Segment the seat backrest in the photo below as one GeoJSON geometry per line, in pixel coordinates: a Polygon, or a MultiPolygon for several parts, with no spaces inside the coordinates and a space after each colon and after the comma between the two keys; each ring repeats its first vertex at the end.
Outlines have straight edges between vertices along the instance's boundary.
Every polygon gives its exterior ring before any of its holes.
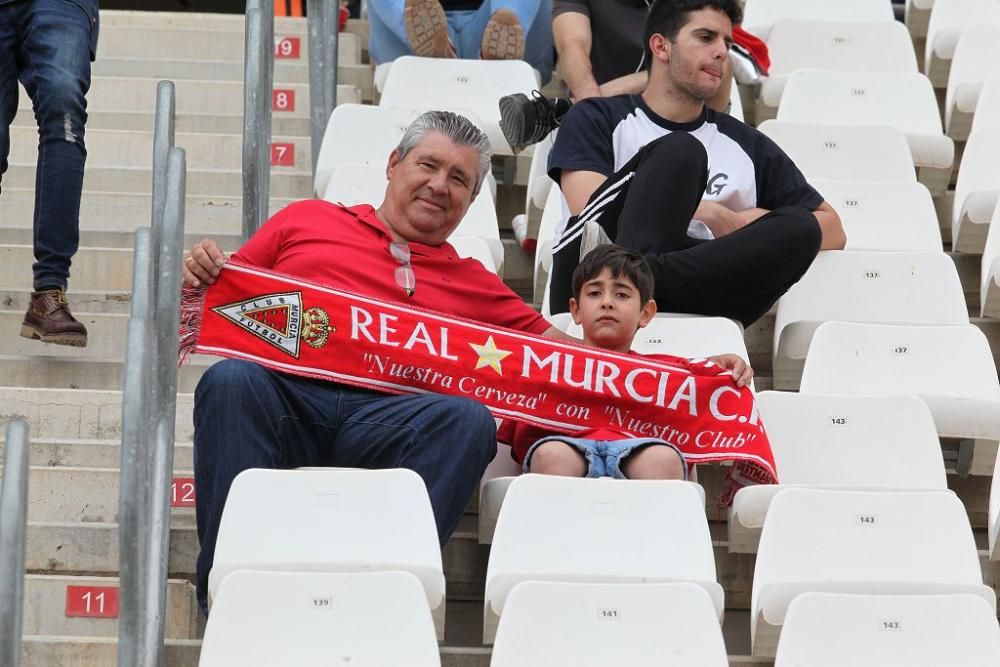
{"type": "Polygon", "coordinates": [[[775,324],[775,348],[780,343],[785,327],[797,322],[816,323],[834,320],[861,322],[905,324],[967,324],[969,320],[963,288],[953,260],[941,251],[920,253],[898,252],[828,251],[819,254],[802,278],[778,300],[775,324]]]}
{"type": "Polygon", "coordinates": [[[838,213],[847,236],[847,250],[862,250],[942,252],[942,240],[937,215],[931,195],[924,185],[916,182],[877,182],[821,180],[811,179],[810,184],[817,189],[838,213]]]}
{"type": "MultiPolygon", "coordinates": [[[[610,479],[587,479],[528,474],[517,477],[510,486],[499,515],[487,569],[487,602],[499,613],[512,586],[524,580],[548,580],[632,583],[658,581],[716,582],[715,564],[702,494],[695,485],[687,482],[633,480],[626,484],[610,479]]],[[[714,600],[719,612],[721,600],[714,600]]]]}
{"type": "Polygon", "coordinates": [[[778,120],[819,124],[860,125],[890,125],[908,134],[938,135],[943,133],[939,109],[930,79],[919,73],[846,72],[815,69],[798,69],[790,75],[782,97],[777,116],[778,120]]]}
{"type": "Polygon", "coordinates": [[[555,184],[547,173],[548,158],[558,130],[554,130],[546,137],[534,145],[534,151],[530,162],[527,192],[526,213],[530,205],[534,205],[535,208],[544,209],[550,191],[555,184]]]}
{"type": "Polygon", "coordinates": [[[746,0],[742,28],[768,42],[772,27],[776,22],[785,19],[794,19],[820,21],[857,21],[862,22],[885,21],[894,21],[894,14],[890,4],[865,0],[840,0],[836,2],[828,2],[824,0],[746,0]]]}
{"type": "Polygon", "coordinates": [[[987,290],[991,282],[1000,282],[1000,233],[1000,202],[998,202],[992,217],[988,234],[981,261],[980,305],[985,308],[989,295],[987,290]]]}
{"type": "Polygon", "coordinates": [[[865,397],[829,395],[810,395],[787,392],[765,391],[757,394],[757,405],[768,435],[775,461],[784,485],[849,485],[867,487],[946,489],[947,485],[940,444],[932,415],[925,402],[914,396],[865,397]]]}
{"type": "Polygon", "coordinates": [[[484,122],[484,130],[489,137],[495,153],[511,154],[510,147],[499,128],[500,115],[498,101],[503,96],[518,93],[529,95],[539,85],[537,73],[527,62],[520,60],[481,60],[424,58],[413,56],[403,56],[394,60],[378,105],[385,107],[401,107],[447,109],[471,109],[484,122]]]}
{"type": "Polygon", "coordinates": [[[922,584],[965,586],[983,584],[975,541],[966,511],[960,499],[952,491],[855,491],[790,488],[778,492],[770,504],[761,534],[752,584],[752,609],[758,609],[758,594],[764,586],[786,583],[880,582],[918,587],[922,584]]]}
{"type": "Polygon", "coordinates": [[[1000,41],[1000,23],[991,25],[970,25],[963,29],[955,49],[948,78],[945,107],[946,119],[950,117],[960,89],[970,87],[978,89],[990,77],[1000,73],[993,57],[996,44],[1000,41]]]}
{"type": "Polygon", "coordinates": [[[728,114],[732,117],[742,122],[745,122],[743,105],[739,87],[740,86],[733,84],[730,93],[730,107],[728,114]]]}
{"type": "Polygon", "coordinates": [[[997,166],[996,158],[1000,153],[1000,127],[976,129],[968,138],[959,168],[955,186],[952,217],[953,223],[958,221],[969,196],[975,193],[986,192],[1000,193],[1000,170],[997,166]]]}
{"type": "MultiPolygon", "coordinates": [[[[363,203],[370,203],[376,207],[383,201],[387,183],[384,166],[379,166],[368,164],[342,164],[334,168],[323,196],[325,200],[350,206],[363,203]]],[[[500,237],[495,205],[488,187],[484,184],[456,229],[452,232],[452,236],[471,236],[500,241],[500,237]]]]}
{"type": "Polygon", "coordinates": [[[905,135],[898,129],[888,126],[851,127],[842,125],[829,125],[823,126],[774,120],[767,120],[758,128],[777,143],[792,159],[808,179],[917,182],[911,153],[905,135]]]}
{"type": "Polygon", "coordinates": [[[815,331],[804,366],[800,392],[812,394],[889,395],[904,394],[948,396],[1000,400],[1000,384],[988,341],[980,329],[972,325],[948,326],[911,326],[826,322],[815,331]]]}
{"type": "Polygon", "coordinates": [[[972,124],[971,133],[981,129],[1000,127],[1000,73],[985,80],[980,92],[972,124]]]}
{"type": "Polygon", "coordinates": [[[323,572],[282,572],[238,570],[227,576],[218,591],[202,644],[199,664],[204,667],[243,667],[247,665],[292,665],[308,667],[334,664],[440,666],[440,657],[432,618],[420,580],[408,572],[331,573],[323,572]]]}
{"type": "Polygon", "coordinates": [[[252,469],[240,473],[232,483],[223,512],[209,583],[212,598],[226,574],[239,569],[336,572],[401,570],[413,573],[422,581],[431,608],[443,602],[444,584],[441,556],[433,513],[424,482],[415,472],[404,469],[365,470],[345,469],[274,470],[252,469]]]}
{"type": "Polygon", "coordinates": [[[775,667],[793,667],[799,665],[814,667],[839,667],[852,664],[876,664],[885,666],[936,667],[942,665],[961,665],[965,667],[989,667],[1000,664],[1000,627],[989,603],[975,595],[857,595],[822,593],[805,593],[796,597],[788,607],[774,663],[775,667]]]}
{"type": "Polygon", "coordinates": [[[603,584],[527,581],[514,587],[508,598],[493,647],[491,667],[522,667],[528,665],[628,665],[632,667],[651,667],[668,664],[679,667],[725,667],[729,664],[720,625],[710,597],[702,588],[690,583],[603,584]]]}
{"type": "Polygon", "coordinates": [[[933,55],[948,61],[952,59],[960,36],[966,26],[974,25],[1000,24],[1000,5],[994,0],[935,0],[929,20],[925,51],[925,71],[930,68],[933,55]]]}
{"type": "Polygon", "coordinates": [[[852,21],[786,20],[775,22],[768,40],[768,49],[771,60],[770,75],[788,75],[800,68],[814,68],[861,72],[917,73],[918,68],[910,34],[903,24],[895,21],[856,22],[852,21]]]}
{"type": "Polygon", "coordinates": [[[465,236],[454,234],[448,238],[448,243],[452,245],[459,256],[463,258],[470,258],[475,259],[481,263],[486,269],[492,273],[497,274],[498,270],[492,253],[489,246],[483,238],[475,236],[465,236]]]}

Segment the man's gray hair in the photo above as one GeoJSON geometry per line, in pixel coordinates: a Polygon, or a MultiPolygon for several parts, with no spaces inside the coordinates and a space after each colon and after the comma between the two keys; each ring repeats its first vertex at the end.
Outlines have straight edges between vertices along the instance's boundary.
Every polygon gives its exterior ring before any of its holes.
{"type": "Polygon", "coordinates": [[[485,133],[464,116],[448,111],[433,110],[425,112],[415,119],[407,128],[397,147],[398,159],[402,160],[424,137],[430,131],[440,132],[459,145],[475,148],[479,153],[479,167],[474,191],[477,195],[491,167],[491,145],[485,133]]]}

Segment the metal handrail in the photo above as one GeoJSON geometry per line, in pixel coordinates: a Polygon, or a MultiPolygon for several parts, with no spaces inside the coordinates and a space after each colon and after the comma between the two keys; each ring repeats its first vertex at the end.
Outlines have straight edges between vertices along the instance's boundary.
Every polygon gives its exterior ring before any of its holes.
{"type": "Polygon", "coordinates": [[[309,61],[311,148],[313,175],[315,175],[321,144],[329,118],[336,104],[338,73],[339,43],[339,3],[335,0],[307,0],[307,13],[309,44],[309,61]]]}
{"type": "Polygon", "coordinates": [[[274,58],[274,15],[273,0],[248,0],[246,8],[243,137],[243,217],[242,235],[244,242],[251,237],[265,220],[269,212],[270,157],[271,143],[271,122],[274,58]]]}
{"type": "Polygon", "coordinates": [[[0,659],[1,667],[18,667],[21,662],[21,643],[23,624],[23,610],[25,575],[25,560],[29,461],[28,442],[28,424],[22,420],[12,420],[7,425],[2,489],[0,493],[0,601],[0,659]]]}

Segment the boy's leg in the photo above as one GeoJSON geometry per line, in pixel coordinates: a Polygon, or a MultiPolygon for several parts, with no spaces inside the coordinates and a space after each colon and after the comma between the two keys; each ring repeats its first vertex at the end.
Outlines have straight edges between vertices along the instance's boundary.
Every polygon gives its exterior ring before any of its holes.
{"type": "Polygon", "coordinates": [[[587,477],[590,467],[587,458],[578,448],[558,440],[551,440],[535,444],[529,452],[526,458],[528,472],[534,473],[573,477],[587,477]]]}
{"type": "Polygon", "coordinates": [[[685,465],[681,456],[674,448],[667,445],[654,443],[639,446],[618,458],[618,468],[626,479],[685,480],[685,465]]]}

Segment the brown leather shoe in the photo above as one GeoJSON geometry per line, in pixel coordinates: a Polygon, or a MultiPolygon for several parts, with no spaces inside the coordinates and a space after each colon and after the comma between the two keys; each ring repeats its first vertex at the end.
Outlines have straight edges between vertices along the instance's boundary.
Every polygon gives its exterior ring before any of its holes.
{"type": "Polygon", "coordinates": [[[524,31],[515,13],[508,9],[500,9],[493,13],[485,27],[482,38],[481,49],[481,59],[505,60],[510,59],[518,60],[523,59],[525,50],[525,36],[524,31]]]}
{"type": "Polygon", "coordinates": [[[438,0],[405,0],[403,12],[403,21],[409,44],[415,56],[430,57],[456,58],[456,53],[450,42],[446,13],[438,0]]]}
{"type": "Polygon", "coordinates": [[[79,347],[87,347],[87,331],[85,326],[71,315],[63,290],[46,290],[32,294],[29,306],[22,325],[20,335],[26,338],[49,343],[79,347]]]}

